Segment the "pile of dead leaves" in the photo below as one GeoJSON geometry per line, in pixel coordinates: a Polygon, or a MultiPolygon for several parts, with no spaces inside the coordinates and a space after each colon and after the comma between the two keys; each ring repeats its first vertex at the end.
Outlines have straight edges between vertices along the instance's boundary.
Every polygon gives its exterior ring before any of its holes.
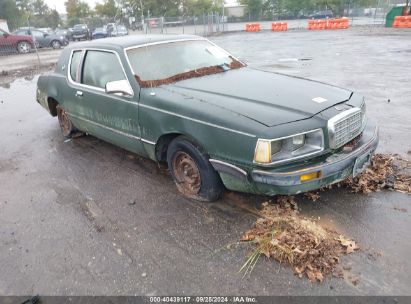
{"type": "Polygon", "coordinates": [[[343,236],[333,231],[323,228],[314,220],[299,215],[297,204],[294,200],[294,197],[279,197],[276,204],[264,203],[260,218],[258,218],[253,228],[245,233],[240,240],[253,243],[255,248],[241,269],[245,275],[251,272],[262,254],[268,258],[273,258],[281,263],[287,264],[291,266],[296,274],[301,278],[305,275],[313,282],[318,281],[322,282],[325,275],[333,274],[335,276],[342,276],[342,271],[339,265],[341,255],[351,253],[358,248],[354,241],[347,239],[343,236]]]}
{"type": "Polygon", "coordinates": [[[371,161],[371,165],[355,178],[350,178],[338,184],[338,186],[351,189],[353,192],[368,193],[379,191],[385,189],[411,194],[411,176],[408,171],[411,169],[411,162],[408,161],[396,155],[388,154],[375,154],[371,161]]]}

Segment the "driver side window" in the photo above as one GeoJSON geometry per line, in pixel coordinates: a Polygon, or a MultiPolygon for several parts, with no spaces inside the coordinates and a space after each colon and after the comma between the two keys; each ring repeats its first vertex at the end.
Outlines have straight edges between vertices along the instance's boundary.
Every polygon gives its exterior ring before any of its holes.
{"type": "Polygon", "coordinates": [[[84,63],[81,83],[87,85],[95,87],[104,89],[107,82],[122,80],[126,80],[127,79],[123,71],[120,63],[116,55],[116,54],[110,52],[89,50],[87,51],[84,63]]]}
{"type": "Polygon", "coordinates": [[[36,38],[42,38],[44,37],[44,33],[37,31],[32,31],[32,36],[36,38]]]}

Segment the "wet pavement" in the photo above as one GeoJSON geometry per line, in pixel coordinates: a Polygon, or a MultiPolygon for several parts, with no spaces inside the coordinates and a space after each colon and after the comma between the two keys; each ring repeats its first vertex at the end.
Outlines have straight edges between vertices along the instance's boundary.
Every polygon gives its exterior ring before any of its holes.
{"type": "MultiPolygon", "coordinates": [[[[214,295],[229,294],[268,295],[410,295],[411,243],[410,195],[391,192],[381,192],[368,195],[355,194],[339,189],[322,193],[319,201],[313,202],[297,197],[303,214],[319,218],[322,223],[356,240],[362,250],[343,258],[346,268],[345,279],[327,278],[323,284],[313,284],[294,275],[290,268],[262,258],[251,275],[244,278],[238,273],[250,248],[236,242],[255,220],[254,210],[267,198],[226,192],[223,199],[215,203],[205,204],[183,198],[177,191],[167,172],[151,162],[90,136],[64,141],[60,133],[57,119],[51,117],[34,101],[36,82],[35,78],[31,80],[18,79],[7,88],[0,87],[0,235],[0,295],[40,294],[45,295],[128,295],[199,294],[214,295]]],[[[409,157],[411,128],[410,83],[411,67],[409,63],[411,44],[410,31],[376,33],[367,30],[312,33],[303,32],[247,34],[237,34],[214,37],[214,41],[255,67],[324,81],[353,89],[367,96],[367,108],[370,118],[377,120],[381,128],[380,152],[398,153],[409,157]]]]}

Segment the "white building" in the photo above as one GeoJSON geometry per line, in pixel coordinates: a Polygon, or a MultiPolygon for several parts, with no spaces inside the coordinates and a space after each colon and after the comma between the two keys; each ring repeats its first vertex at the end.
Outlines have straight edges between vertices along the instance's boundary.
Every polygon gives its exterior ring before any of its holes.
{"type": "Polygon", "coordinates": [[[5,31],[9,32],[8,23],[7,25],[7,20],[1,19],[0,20],[0,29],[4,30],[5,31]]]}
{"type": "Polygon", "coordinates": [[[229,17],[243,17],[245,14],[245,10],[246,6],[244,5],[239,4],[235,2],[230,2],[232,3],[226,3],[224,6],[225,11],[225,15],[229,17]]]}

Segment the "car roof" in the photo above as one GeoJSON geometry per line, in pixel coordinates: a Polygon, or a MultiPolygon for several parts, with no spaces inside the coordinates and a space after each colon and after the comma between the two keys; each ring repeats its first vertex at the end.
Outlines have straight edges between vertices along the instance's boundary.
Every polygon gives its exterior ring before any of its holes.
{"type": "Polygon", "coordinates": [[[194,35],[133,35],[129,36],[107,38],[102,40],[96,40],[83,42],[71,45],[71,48],[90,48],[113,49],[122,49],[135,46],[145,45],[145,44],[162,42],[175,41],[191,39],[203,39],[202,37],[194,35]]]}

